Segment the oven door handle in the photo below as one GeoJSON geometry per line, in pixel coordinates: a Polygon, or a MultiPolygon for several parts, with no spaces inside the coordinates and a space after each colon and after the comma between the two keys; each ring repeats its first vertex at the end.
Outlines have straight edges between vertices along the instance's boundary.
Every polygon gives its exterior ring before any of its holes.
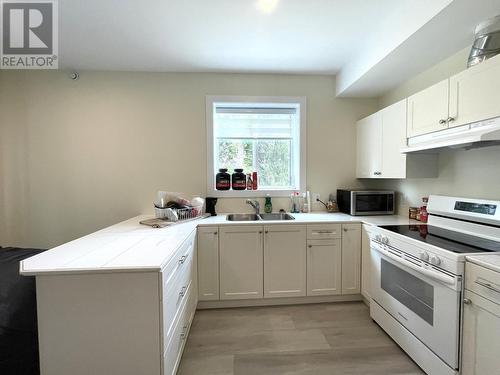
{"type": "Polygon", "coordinates": [[[400,264],[426,276],[430,278],[450,285],[456,285],[456,280],[454,277],[435,272],[418,266],[398,256],[397,256],[386,250],[380,245],[372,242],[371,247],[380,253],[384,256],[400,264]]]}

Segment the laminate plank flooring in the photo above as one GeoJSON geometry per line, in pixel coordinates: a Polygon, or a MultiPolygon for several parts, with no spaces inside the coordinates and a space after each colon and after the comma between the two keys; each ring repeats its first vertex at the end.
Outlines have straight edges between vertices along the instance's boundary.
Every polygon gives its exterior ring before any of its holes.
{"type": "Polygon", "coordinates": [[[339,303],[209,310],[197,310],[177,375],[338,375],[371,374],[369,375],[417,375],[424,374],[419,368],[385,333],[382,329],[371,320],[368,308],[360,302],[339,303]]]}

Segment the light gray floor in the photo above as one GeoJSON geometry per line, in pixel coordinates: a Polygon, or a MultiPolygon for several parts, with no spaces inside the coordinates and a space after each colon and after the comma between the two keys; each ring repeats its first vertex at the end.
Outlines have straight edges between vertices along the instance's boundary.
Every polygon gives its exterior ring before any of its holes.
{"type": "Polygon", "coordinates": [[[259,307],[197,311],[180,366],[178,375],[266,375],[270,374],[305,375],[397,374],[414,375],[423,373],[411,360],[370,318],[368,308],[361,302],[273,307],[259,307]]]}

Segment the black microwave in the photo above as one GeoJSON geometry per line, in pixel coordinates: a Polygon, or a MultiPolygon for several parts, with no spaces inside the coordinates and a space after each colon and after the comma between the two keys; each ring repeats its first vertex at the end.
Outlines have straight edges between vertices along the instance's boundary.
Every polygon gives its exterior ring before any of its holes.
{"type": "Polygon", "coordinates": [[[339,211],[353,216],[360,215],[390,215],[395,213],[395,195],[394,191],[382,191],[360,190],[349,190],[337,189],[337,200],[339,211]]]}

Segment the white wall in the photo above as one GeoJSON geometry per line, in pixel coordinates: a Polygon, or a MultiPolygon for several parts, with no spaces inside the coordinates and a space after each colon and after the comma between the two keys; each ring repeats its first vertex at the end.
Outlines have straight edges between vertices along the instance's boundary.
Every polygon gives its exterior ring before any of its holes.
{"type": "MultiPolygon", "coordinates": [[[[366,182],[367,186],[393,189],[400,192],[400,213],[407,214],[408,206],[420,205],[422,197],[432,194],[439,194],[500,200],[500,146],[471,150],[448,150],[439,154],[439,177],[430,179],[413,179],[370,182],[366,182]]],[[[469,51],[468,47],[452,56],[386,94],[379,100],[380,108],[387,106],[465,69],[469,51]]]]}
{"type": "MultiPolygon", "coordinates": [[[[328,76],[312,76],[233,74],[191,74],[83,72],[79,81],[71,81],[66,72],[40,72],[2,71],[0,77],[0,245],[51,247],[144,212],[151,212],[151,203],[158,189],[181,191],[189,195],[206,194],[205,95],[274,95],[307,97],[307,187],[324,196],[340,187],[355,185],[355,121],[377,110],[377,100],[335,98],[335,78],[328,76]]],[[[250,211],[243,198],[219,200],[218,212],[250,211]]],[[[289,208],[288,201],[274,199],[275,209],[289,208]]]]}

